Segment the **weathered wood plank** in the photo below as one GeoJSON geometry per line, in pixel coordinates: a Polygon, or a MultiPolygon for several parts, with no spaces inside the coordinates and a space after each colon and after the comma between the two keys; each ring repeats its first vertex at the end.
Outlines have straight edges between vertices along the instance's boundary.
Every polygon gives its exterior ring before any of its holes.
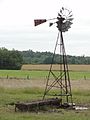
{"type": "Polygon", "coordinates": [[[40,107],[49,106],[54,106],[59,107],[61,105],[61,101],[63,100],[56,98],[52,98],[50,99],[40,100],[28,102],[20,102],[15,104],[15,111],[19,110],[22,111],[32,111],[39,110],[42,108],[40,107]]]}

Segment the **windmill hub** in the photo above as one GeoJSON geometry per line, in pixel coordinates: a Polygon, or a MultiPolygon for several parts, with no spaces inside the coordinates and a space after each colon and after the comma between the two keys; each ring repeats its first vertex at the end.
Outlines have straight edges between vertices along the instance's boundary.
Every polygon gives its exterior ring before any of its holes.
{"type": "MultiPolygon", "coordinates": [[[[73,12],[68,10],[68,9],[62,7],[60,10],[60,14],[59,12],[58,15],[57,20],[59,20],[55,22],[57,25],[58,30],[64,32],[68,31],[69,28],[71,28],[72,20],[73,20],[72,15],[73,17],[72,13],[73,12]]],[[[49,25],[52,26],[54,24],[49,25]]]]}

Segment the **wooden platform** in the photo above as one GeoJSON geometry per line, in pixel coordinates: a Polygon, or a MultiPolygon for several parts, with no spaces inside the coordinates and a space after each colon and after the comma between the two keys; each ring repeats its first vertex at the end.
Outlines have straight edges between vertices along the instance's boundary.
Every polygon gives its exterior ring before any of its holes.
{"type": "Polygon", "coordinates": [[[49,98],[51,99],[39,100],[28,102],[20,102],[15,104],[15,111],[19,111],[18,110],[23,112],[28,111],[35,111],[40,110],[44,107],[48,107],[46,106],[53,107],[59,107],[61,105],[61,101],[63,100],[56,98],[49,98]]]}

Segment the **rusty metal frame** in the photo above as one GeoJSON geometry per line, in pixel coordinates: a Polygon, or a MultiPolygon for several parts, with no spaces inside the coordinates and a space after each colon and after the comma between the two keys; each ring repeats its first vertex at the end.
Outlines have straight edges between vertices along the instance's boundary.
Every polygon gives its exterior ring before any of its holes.
{"type": "Polygon", "coordinates": [[[62,31],[59,31],[57,38],[55,47],[53,56],[52,57],[52,62],[50,66],[50,69],[48,75],[45,89],[43,97],[43,99],[47,98],[45,97],[48,96],[51,89],[54,88],[59,88],[57,89],[61,90],[61,94],[60,92],[58,96],[62,97],[61,98],[61,100],[63,96],[64,98],[65,97],[64,101],[62,100],[62,105],[64,102],[68,103],[70,102],[73,103],[72,98],[71,86],[69,73],[67,61],[67,55],[66,55],[64,43],[62,31]],[[55,74],[52,69],[53,65],[53,62],[55,58],[55,56],[56,52],[55,54],[58,44],[60,48],[60,49],[59,53],[60,57],[63,57],[59,59],[61,60],[60,63],[61,64],[57,64],[60,66],[60,73],[59,75],[55,75],[55,74]],[[52,75],[54,79],[55,80],[51,82],[50,79],[51,74],[52,75]],[[62,60],[62,64],[61,62],[62,60]],[[59,85],[56,85],[57,84],[59,85]]]}

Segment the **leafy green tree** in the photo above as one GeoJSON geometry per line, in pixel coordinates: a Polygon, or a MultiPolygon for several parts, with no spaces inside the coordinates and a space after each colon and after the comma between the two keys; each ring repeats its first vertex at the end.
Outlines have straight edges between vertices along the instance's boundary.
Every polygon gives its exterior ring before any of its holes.
{"type": "Polygon", "coordinates": [[[19,51],[15,51],[15,50],[10,51],[5,48],[0,48],[0,69],[20,69],[22,65],[23,62],[23,58],[20,52],[19,51]]]}
{"type": "Polygon", "coordinates": [[[52,57],[46,57],[43,62],[45,64],[51,64],[52,62],[52,57]]]}

